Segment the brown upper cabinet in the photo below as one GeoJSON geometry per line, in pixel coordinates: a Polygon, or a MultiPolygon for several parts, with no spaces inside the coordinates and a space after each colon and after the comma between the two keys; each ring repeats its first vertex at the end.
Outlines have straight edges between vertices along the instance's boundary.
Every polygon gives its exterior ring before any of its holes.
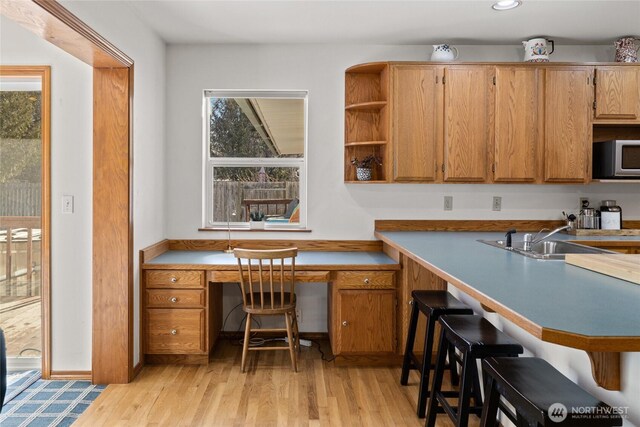
{"type": "Polygon", "coordinates": [[[590,181],[591,171],[591,159],[592,129],[591,112],[593,100],[592,82],[593,72],[593,67],[580,66],[557,66],[545,68],[545,114],[544,119],[545,127],[544,150],[544,182],[567,182],[581,183],[590,181]]]}
{"type": "Polygon", "coordinates": [[[540,126],[541,111],[542,105],[541,101],[543,88],[542,70],[538,68],[513,66],[497,66],[495,70],[495,116],[493,157],[493,182],[533,182],[537,180],[538,174],[538,158],[541,135],[540,126]]]}
{"type": "Polygon", "coordinates": [[[492,67],[472,65],[446,66],[444,73],[444,143],[443,181],[448,182],[485,182],[487,177],[487,165],[488,143],[490,139],[492,127],[490,113],[492,105],[493,93],[491,81],[492,67]]]}
{"type": "Polygon", "coordinates": [[[437,177],[437,158],[438,128],[437,124],[438,108],[438,97],[442,89],[440,72],[442,70],[435,66],[409,65],[397,65],[392,67],[392,107],[393,115],[392,124],[393,158],[394,164],[393,177],[394,181],[413,181],[434,182],[437,177]]]}
{"type": "Polygon", "coordinates": [[[640,131],[640,66],[627,64],[467,63],[382,62],[358,65],[347,69],[345,80],[345,182],[356,182],[356,171],[350,160],[374,153],[383,163],[374,168],[371,182],[480,183],[588,183],[591,179],[592,141],[639,135],[640,131]]]}
{"type": "Polygon", "coordinates": [[[598,66],[595,70],[595,117],[596,122],[605,121],[620,123],[640,123],[640,67],[598,66]]]}

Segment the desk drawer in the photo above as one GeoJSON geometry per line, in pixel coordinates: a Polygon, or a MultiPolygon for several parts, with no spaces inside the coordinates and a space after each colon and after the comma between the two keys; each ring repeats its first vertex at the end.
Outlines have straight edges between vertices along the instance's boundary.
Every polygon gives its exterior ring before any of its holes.
{"type": "Polygon", "coordinates": [[[146,353],[157,354],[178,354],[201,353],[206,352],[206,309],[149,309],[145,311],[147,316],[146,325],[146,332],[147,344],[146,353]]]}
{"type": "Polygon", "coordinates": [[[204,288],[204,271],[175,270],[146,270],[146,286],[149,288],[204,288]]]}
{"type": "Polygon", "coordinates": [[[199,290],[195,289],[148,289],[146,292],[146,299],[145,304],[147,308],[204,308],[206,303],[206,292],[203,288],[199,290]]]}
{"type": "Polygon", "coordinates": [[[394,271],[340,271],[336,273],[334,283],[342,289],[350,288],[359,289],[363,288],[376,289],[395,289],[394,275],[394,271]]]}

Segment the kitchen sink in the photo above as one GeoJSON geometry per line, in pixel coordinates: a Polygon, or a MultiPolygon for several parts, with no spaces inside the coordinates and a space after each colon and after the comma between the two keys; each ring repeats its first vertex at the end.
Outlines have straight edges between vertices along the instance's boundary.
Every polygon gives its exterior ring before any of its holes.
{"type": "Polygon", "coordinates": [[[546,260],[563,260],[566,254],[589,254],[616,253],[611,251],[570,242],[554,240],[549,240],[540,242],[533,244],[530,251],[524,251],[524,242],[518,241],[513,241],[511,250],[506,248],[504,240],[478,240],[479,242],[502,249],[511,251],[532,258],[546,260]]]}

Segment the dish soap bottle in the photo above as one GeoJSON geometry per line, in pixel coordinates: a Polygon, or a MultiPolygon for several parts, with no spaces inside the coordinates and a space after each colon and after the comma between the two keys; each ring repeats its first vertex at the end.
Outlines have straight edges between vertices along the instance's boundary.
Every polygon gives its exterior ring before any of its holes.
{"type": "Polygon", "coordinates": [[[601,229],[614,230],[620,230],[622,227],[622,218],[621,207],[616,205],[616,200],[603,200],[600,210],[601,212],[601,229]]]}

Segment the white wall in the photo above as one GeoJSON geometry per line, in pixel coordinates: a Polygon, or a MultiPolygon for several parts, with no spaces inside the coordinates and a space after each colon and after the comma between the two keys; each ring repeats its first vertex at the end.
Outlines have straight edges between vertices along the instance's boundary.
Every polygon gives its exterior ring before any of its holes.
{"type": "Polygon", "coordinates": [[[51,65],[51,286],[52,370],[74,370],[87,371],[91,369],[91,285],[92,281],[91,260],[92,234],[92,68],[2,16],[0,20],[0,65],[51,65]],[[63,194],[74,195],[74,214],[61,214],[63,194]]]}
{"type": "MultiPolygon", "coordinates": [[[[589,197],[597,206],[602,199],[614,198],[622,206],[625,218],[640,218],[640,186],[623,184],[559,185],[478,185],[426,184],[344,185],[343,180],[344,91],[344,70],[353,64],[381,60],[426,60],[432,48],[423,46],[253,45],[169,45],[167,53],[167,180],[166,190],[167,238],[190,238],[213,239],[227,238],[224,232],[197,232],[201,225],[202,191],[201,167],[202,135],[201,99],[203,89],[309,89],[308,210],[308,225],[313,231],[302,238],[317,239],[373,239],[374,219],[559,219],[562,211],[575,211],[580,197],[589,197]],[[454,210],[446,213],[442,208],[444,195],[454,195],[454,210]],[[491,203],[493,195],[502,197],[502,212],[492,212],[491,203]]],[[[326,331],[326,315],[318,312],[315,300],[326,297],[326,286],[315,285],[300,290],[299,303],[303,312],[302,331],[326,331]]],[[[522,53],[520,46],[460,46],[461,60],[520,61],[522,53]]],[[[613,57],[613,49],[607,46],[558,46],[553,60],[574,61],[607,61],[613,57]]],[[[253,233],[232,233],[232,238],[301,238],[297,233],[253,233]]],[[[238,297],[227,293],[224,306],[225,314],[238,303],[238,297]]],[[[240,317],[234,314],[228,319],[227,330],[235,330],[240,317]]]]}
{"type": "MultiPolygon", "coordinates": [[[[167,234],[169,238],[222,238],[224,233],[200,232],[202,199],[201,173],[202,134],[201,99],[203,89],[309,89],[308,212],[308,226],[314,231],[304,238],[319,239],[372,239],[374,219],[459,219],[464,218],[487,219],[557,219],[563,210],[576,210],[579,197],[590,197],[598,206],[601,199],[614,198],[622,207],[626,218],[640,218],[639,186],[622,184],[560,185],[474,185],[432,184],[344,185],[343,180],[344,91],[344,70],[353,64],[379,60],[425,60],[431,48],[420,46],[253,45],[169,45],[167,56],[167,158],[172,160],[167,164],[167,234]],[[451,213],[442,211],[443,195],[454,195],[454,209],[451,213]],[[494,195],[503,197],[502,212],[491,212],[491,200],[494,195]]],[[[517,46],[460,46],[461,58],[465,60],[520,61],[521,48],[517,46]]],[[[612,58],[613,50],[607,46],[558,46],[553,60],[602,61],[612,58]]],[[[289,237],[294,234],[268,233],[267,239],[289,237]]],[[[255,235],[244,232],[232,236],[238,238],[250,238],[255,235]]]]}
{"type": "Polygon", "coordinates": [[[134,166],[133,183],[134,261],[134,364],[140,360],[139,346],[140,302],[138,251],[143,248],[159,241],[165,237],[164,193],[165,175],[165,44],[145,23],[138,19],[130,5],[118,2],[63,1],[63,5],[134,60],[133,162],[134,166]]]}
{"type": "MultiPolygon", "coordinates": [[[[0,64],[31,64],[52,65],[52,370],[91,370],[91,305],[92,263],[91,259],[92,185],[92,68],[2,17],[0,64]],[[73,194],[75,198],[75,214],[61,215],[61,194],[73,194]]],[[[134,60],[134,112],[133,116],[134,162],[133,190],[134,196],[134,363],[139,362],[139,322],[139,270],[137,260],[138,250],[165,238],[164,192],[165,136],[164,122],[165,80],[165,43],[141,21],[126,4],[103,2],[72,2],[64,1],[64,5],[117,47],[134,60]]]]}

